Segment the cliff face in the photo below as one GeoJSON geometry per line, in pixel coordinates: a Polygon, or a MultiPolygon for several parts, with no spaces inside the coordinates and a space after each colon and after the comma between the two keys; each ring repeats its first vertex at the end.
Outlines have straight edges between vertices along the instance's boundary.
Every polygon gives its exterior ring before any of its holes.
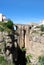
{"type": "MultiPolygon", "coordinates": [[[[5,59],[10,63],[10,62],[13,63],[13,61],[18,61],[17,60],[17,43],[16,45],[15,40],[14,33],[12,32],[8,33],[7,31],[3,32],[5,31],[1,32],[0,33],[0,54],[2,57],[3,55],[5,59]]],[[[14,63],[15,63],[16,62],[14,62],[14,63]]]]}
{"type": "MultiPolygon", "coordinates": [[[[9,64],[12,64],[12,65],[15,64],[15,62],[17,61],[17,43],[15,41],[14,31],[13,30],[15,29],[13,28],[13,24],[11,20],[9,20],[6,24],[5,22],[0,22],[0,56],[2,58],[3,55],[4,61],[6,63],[5,61],[7,61],[7,65],[8,65],[8,62],[9,64]]],[[[2,60],[3,60],[3,59],[2,60]]],[[[1,61],[0,61],[1,62],[1,61]]],[[[3,62],[3,61],[2,62],[3,62]]],[[[5,65],[6,65],[6,64],[5,65]]]]}
{"type": "Polygon", "coordinates": [[[32,56],[31,62],[36,65],[36,64],[38,61],[38,57],[44,55],[44,31],[41,31],[41,30],[40,26],[39,28],[35,27],[30,30],[29,39],[29,43],[26,43],[26,50],[28,55],[30,53],[32,56]]]}
{"type": "Polygon", "coordinates": [[[28,55],[30,53],[32,56],[31,62],[34,63],[37,61],[39,56],[44,55],[44,33],[41,37],[40,33],[32,33],[29,38],[29,44],[28,42],[26,46],[27,52],[28,55]],[[33,60],[32,61],[32,59],[33,59],[33,60]]]}
{"type": "Polygon", "coordinates": [[[32,26],[28,25],[23,25],[17,24],[16,27],[17,25],[17,29],[16,30],[18,34],[18,40],[17,38],[18,42],[18,43],[20,47],[20,48],[25,47],[26,49],[26,55],[31,54],[32,56],[32,58],[30,59],[32,63],[36,65],[36,64],[38,61],[38,57],[42,55],[44,55],[44,31],[41,30],[41,26],[37,25],[37,26],[30,25],[32,26]]]}
{"type": "MultiPolygon", "coordinates": [[[[26,50],[26,55],[31,54],[32,56],[32,58],[30,59],[32,63],[36,65],[37,60],[38,62],[38,57],[44,54],[44,32],[40,30],[40,26],[39,28],[37,27],[35,27],[27,25],[16,25],[18,24],[14,25],[17,27],[15,31],[13,33],[13,31],[9,33],[6,31],[1,32],[0,30],[0,55],[6,56],[5,57],[6,59],[12,62],[16,62],[18,59],[18,49],[19,51],[19,48],[23,55],[23,53],[21,49],[22,48],[24,48],[25,46],[26,50]]],[[[19,57],[20,59],[20,56],[19,57]]]]}

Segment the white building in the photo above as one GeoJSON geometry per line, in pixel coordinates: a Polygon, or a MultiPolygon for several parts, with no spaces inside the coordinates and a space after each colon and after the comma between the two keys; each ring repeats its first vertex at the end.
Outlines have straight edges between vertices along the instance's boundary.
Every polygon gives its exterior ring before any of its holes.
{"type": "Polygon", "coordinates": [[[0,21],[5,22],[7,22],[7,20],[6,16],[1,13],[0,14],[0,21]]]}
{"type": "Polygon", "coordinates": [[[2,17],[3,18],[1,13],[0,16],[0,21],[2,21],[2,17]]]}
{"type": "Polygon", "coordinates": [[[44,25],[44,19],[42,20],[41,20],[39,25],[44,25]]]}

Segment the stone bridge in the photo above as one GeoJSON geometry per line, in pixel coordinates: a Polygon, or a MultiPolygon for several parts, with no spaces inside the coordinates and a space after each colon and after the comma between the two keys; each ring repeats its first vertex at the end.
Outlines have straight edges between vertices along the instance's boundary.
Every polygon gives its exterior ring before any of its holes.
{"type": "Polygon", "coordinates": [[[20,48],[25,47],[25,49],[28,43],[29,45],[29,38],[30,30],[32,26],[24,24],[14,24],[14,27],[17,27],[15,29],[15,33],[17,36],[17,42],[20,47],[20,48]]]}

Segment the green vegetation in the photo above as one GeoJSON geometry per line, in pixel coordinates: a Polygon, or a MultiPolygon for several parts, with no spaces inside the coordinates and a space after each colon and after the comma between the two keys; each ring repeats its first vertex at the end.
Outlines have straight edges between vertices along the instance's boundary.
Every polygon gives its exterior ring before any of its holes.
{"type": "Polygon", "coordinates": [[[29,54],[26,56],[27,62],[25,63],[29,65],[30,64],[31,64],[30,58],[31,60],[32,56],[33,55],[29,54]]]}
{"type": "Polygon", "coordinates": [[[21,48],[22,52],[27,50],[26,49],[26,48],[21,48]]]}
{"type": "Polygon", "coordinates": [[[44,55],[40,56],[39,56],[38,60],[39,58],[38,62],[38,65],[44,65],[44,55]]]}
{"type": "Polygon", "coordinates": [[[5,58],[3,57],[5,56],[0,56],[0,65],[7,65],[7,62],[5,58]]]}
{"type": "Polygon", "coordinates": [[[5,56],[0,56],[0,65],[15,65],[12,63],[14,62],[8,61],[3,57],[5,56]]]}
{"type": "Polygon", "coordinates": [[[0,63],[3,63],[1,62],[6,61],[4,58],[4,56],[0,56],[0,63]]]}
{"type": "Polygon", "coordinates": [[[13,22],[10,20],[9,19],[7,23],[3,22],[0,22],[0,31],[5,31],[9,32],[12,31],[13,26],[13,22]]]}
{"type": "Polygon", "coordinates": [[[0,26],[0,31],[4,31],[4,28],[0,26]]]}
{"type": "Polygon", "coordinates": [[[0,51],[1,53],[1,48],[0,51]]]}
{"type": "Polygon", "coordinates": [[[6,27],[9,27],[7,28],[12,29],[13,25],[13,22],[10,20],[8,20],[7,24],[6,22],[6,27]]]}
{"type": "Polygon", "coordinates": [[[44,31],[44,25],[41,25],[40,28],[43,33],[44,31]]]}

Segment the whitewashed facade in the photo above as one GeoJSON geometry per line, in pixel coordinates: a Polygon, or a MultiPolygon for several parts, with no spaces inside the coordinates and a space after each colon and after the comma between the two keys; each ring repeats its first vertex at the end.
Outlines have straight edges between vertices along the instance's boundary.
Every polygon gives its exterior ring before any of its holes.
{"type": "Polygon", "coordinates": [[[3,22],[7,22],[7,20],[6,16],[1,13],[0,14],[0,22],[3,21],[3,22]]]}

